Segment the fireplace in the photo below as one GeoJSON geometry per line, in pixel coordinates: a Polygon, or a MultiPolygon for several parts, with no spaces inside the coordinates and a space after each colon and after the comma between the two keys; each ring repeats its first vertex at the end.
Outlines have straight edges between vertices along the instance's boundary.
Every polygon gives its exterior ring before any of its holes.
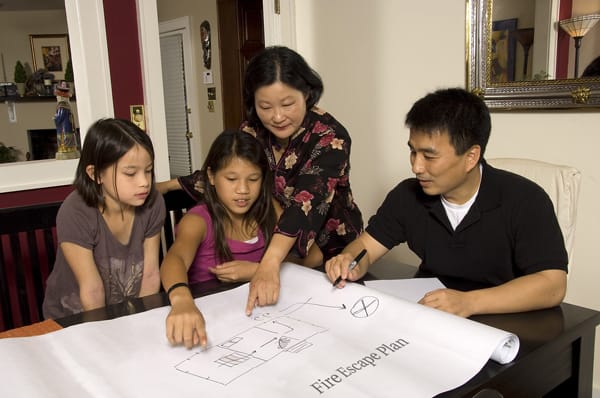
{"type": "Polygon", "coordinates": [[[29,153],[28,160],[54,159],[57,149],[57,142],[56,129],[28,129],[27,134],[29,153]]]}
{"type": "MultiPolygon", "coordinates": [[[[57,151],[57,136],[56,129],[27,129],[27,135],[29,151],[27,157],[28,161],[29,160],[54,159],[57,151]]],[[[77,146],[80,151],[81,146],[80,142],[79,129],[77,129],[76,132],[77,146]]]]}

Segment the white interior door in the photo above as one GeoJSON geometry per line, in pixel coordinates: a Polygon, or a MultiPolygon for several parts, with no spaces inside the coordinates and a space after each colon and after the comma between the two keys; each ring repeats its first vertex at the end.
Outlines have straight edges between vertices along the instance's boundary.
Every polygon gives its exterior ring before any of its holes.
{"type": "Polygon", "coordinates": [[[199,112],[194,112],[195,107],[193,83],[193,69],[189,31],[189,19],[185,17],[170,21],[160,23],[160,43],[163,86],[170,174],[171,178],[189,174],[201,165],[199,151],[192,151],[191,148],[198,148],[199,138],[199,121],[197,116],[199,112]]]}
{"type": "Polygon", "coordinates": [[[187,107],[185,84],[185,72],[183,65],[182,34],[168,34],[160,37],[161,57],[163,77],[165,110],[170,173],[172,178],[178,176],[191,174],[191,163],[189,139],[190,134],[187,113],[187,107]]]}

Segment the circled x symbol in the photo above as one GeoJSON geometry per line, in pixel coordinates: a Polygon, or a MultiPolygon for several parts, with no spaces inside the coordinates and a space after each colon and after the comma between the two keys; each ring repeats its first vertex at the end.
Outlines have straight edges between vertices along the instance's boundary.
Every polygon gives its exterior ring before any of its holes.
{"type": "Polygon", "coordinates": [[[368,317],[374,313],[377,309],[379,305],[379,301],[378,298],[371,296],[365,296],[358,300],[353,306],[350,311],[353,316],[359,318],[364,318],[368,317]]]}

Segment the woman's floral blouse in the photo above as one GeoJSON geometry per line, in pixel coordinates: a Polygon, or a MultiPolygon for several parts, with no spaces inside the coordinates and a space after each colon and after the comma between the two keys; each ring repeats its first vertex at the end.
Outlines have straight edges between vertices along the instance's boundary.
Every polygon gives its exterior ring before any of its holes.
{"type": "MultiPolygon", "coordinates": [[[[273,150],[274,138],[268,130],[261,126],[252,126],[245,121],[242,126],[242,130],[252,134],[263,143],[275,179],[274,195],[284,210],[274,232],[297,238],[293,253],[303,258],[312,244],[316,243],[320,248],[326,260],[337,254],[363,231],[362,215],[353,198],[349,180],[351,139],[345,128],[331,115],[314,106],[306,115],[301,127],[292,137],[288,146],[277,163],[273,150]]],[[[190,176],[179,177],[179,181],[184,190],[196,198],[201,197],[202,182],[198,183],[199,172],[190,176]]]]}

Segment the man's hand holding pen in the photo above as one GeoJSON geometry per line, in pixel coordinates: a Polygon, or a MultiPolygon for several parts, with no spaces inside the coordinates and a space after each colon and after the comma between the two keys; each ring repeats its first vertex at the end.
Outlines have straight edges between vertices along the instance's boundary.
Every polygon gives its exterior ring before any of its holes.
{"type": "Polygon", "coordinates": [[[362,249],[358,254],[344,252],[330,259],[325,265],[325,269],[328,277],[332,282],[334,287],[341,288],[345,286],[347,280],[351,281],[355,281],[363,277],[366,273],[368,266],[368,261],[361,261],[367,253],[365,249],[362,249]]]}

